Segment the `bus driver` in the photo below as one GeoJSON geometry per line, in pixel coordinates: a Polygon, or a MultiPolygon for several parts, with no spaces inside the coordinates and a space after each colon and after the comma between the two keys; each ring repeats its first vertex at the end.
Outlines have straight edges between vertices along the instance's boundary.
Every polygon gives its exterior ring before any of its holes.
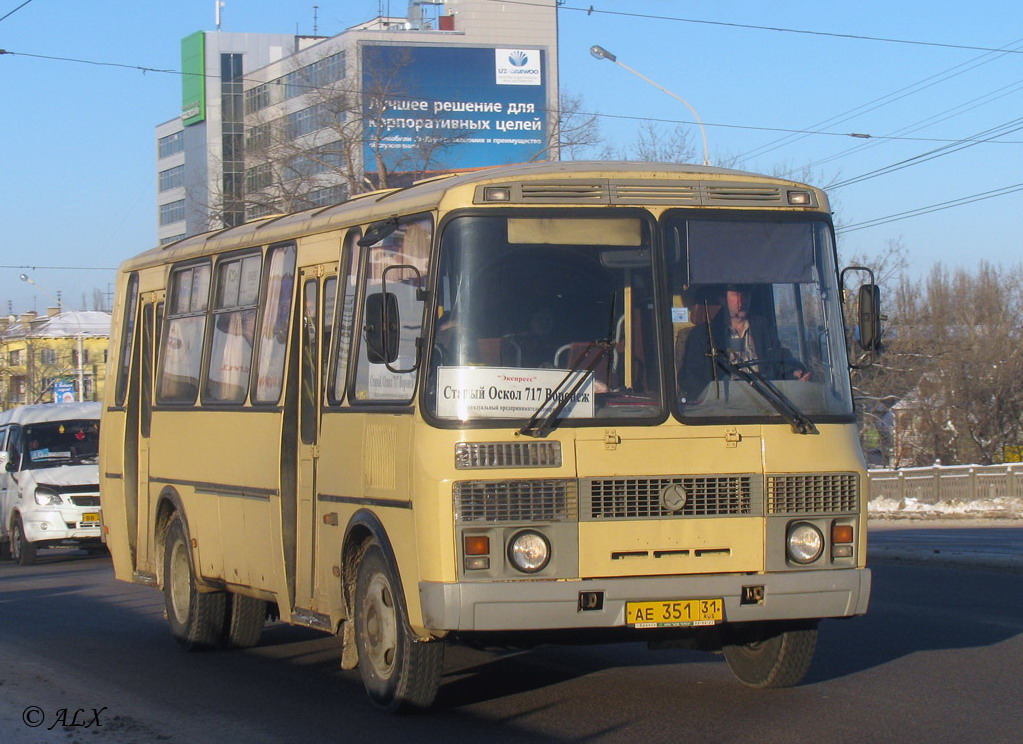
{"type": "Polygon", "coordinates": [[[712,380],[731,377],[720,363],[715,370],[711,359],[718,352],[723,352],[732,366],[756,361],[751,367],[767,379],[794,379],[809,382],[811,374],[788,350],[779,344],[764,318],[750,313],[752,286],[743,284],[728,284],[717,293],[720,303],[722,291],[726,313],[719,310],[713,318],[709,317],[703,327],[695,326],[686,338],[681,366],[678,377],[681,402],[694,401],[712,380]]]}

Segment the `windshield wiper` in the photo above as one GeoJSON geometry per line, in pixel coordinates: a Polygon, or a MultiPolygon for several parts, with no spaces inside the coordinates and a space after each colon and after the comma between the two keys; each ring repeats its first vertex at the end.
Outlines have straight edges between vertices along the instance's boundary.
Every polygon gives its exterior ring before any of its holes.
{"type": "Polygon", "coordinates": [[[568,404],[575,401],[577,393],[603,357],[612,353],[615,341],[611,338],[593,340],[571,365],[563,378],[547,395],[541,404],[523,427],[518,430],[518,434],[539,438],[546,437],[556,426],[559,416],[568,404]],[[542,411],[556,398],[560,398],[554,408],[538,424],[542,411]],[[561,392],[568,384],[573,375],[578,375],[567,392],[561,392]],[[589,359],[584,372],[580,374],[583,364],[589,359]],[[596,349],[597,353],[591,353],[596,349]]]}
{"type": "Polygon", "coordinates": [[[593,340],[583,352],[571,363],[565,376],[547,396],[527,422],[517,433],[536,438],[546,437],[556,426],[559,416],[569,403],[575,401],[575,395],[600,361],[606,355],[611,359],[615,343],[617,292],[611,292],[608,332],[606,338],[593,340]],[[578,376],[568,393],[561,393],[573,375],[577,375],[586,360],[590,359],[585,368],[585,373],[578,376]],[[558,395],[562,396],[553,409],[537,424],[542,412],[558,395]],[[595,348],[597,353],[590,357],[595,348]]]}
{"type": "Polygon", "coordinates": [[[713,362],[721,367],[733,377],[745,381],[766,400],[790,423],[793,431],[798,434],[819,434],[818,430],[811,420],[797,408],[795,404],[786,396],[770,381],[759,372],[747,364],[741,363],[737,365],[731,362],[723,350],[716,348],[712,350],[713,362]]]}

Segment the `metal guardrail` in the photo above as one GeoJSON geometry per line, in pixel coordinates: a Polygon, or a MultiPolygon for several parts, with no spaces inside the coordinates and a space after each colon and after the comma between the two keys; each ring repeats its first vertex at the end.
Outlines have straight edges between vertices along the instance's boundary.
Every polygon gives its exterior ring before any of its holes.
{"type": "Polygon", "coordinates": [[[878,469],[868,471],[870,486],[870,501],[881,497],[898,502],[912,500],[920,504],[963,503],[1009,499],[1023,501],[1023,462],[986,466],[974,465],[952,466],[937,465],[928,467],[896,469],[878,469]]]}

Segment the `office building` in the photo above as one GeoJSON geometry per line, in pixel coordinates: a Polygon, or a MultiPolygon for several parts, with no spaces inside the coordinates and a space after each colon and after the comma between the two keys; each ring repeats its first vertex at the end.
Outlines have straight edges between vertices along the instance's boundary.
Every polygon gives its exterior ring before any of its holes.
{"type": "Polygon", "coordinates": [[[476,0],[410,1],[405,17],[377,17],[332,37],[198,31],[182,41],[182,108],[180,116],[156,127],[158,240],[165,243],[208,230],[232,226],[256,217],[342,201],[350,195],[377,188],[402,185],[434,173],[558,157],[553,142],[558,95],[556,0],[521,4],[476,0]]]}

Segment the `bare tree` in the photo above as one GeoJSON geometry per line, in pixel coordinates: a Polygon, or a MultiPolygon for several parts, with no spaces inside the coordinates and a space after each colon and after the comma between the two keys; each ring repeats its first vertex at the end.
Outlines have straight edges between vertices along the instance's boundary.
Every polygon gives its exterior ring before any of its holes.
{"type": "Polygon", "coordinates": [[[893,428],[889,463],[896,466],[921,465],[934,462],[988,464],[1002,461],[1005,446],[1023,445],[1023,393],[1017,381],[1023,376],[1023,345],[1019,344],[1023,322],[1023,267],[1003,271],[983,261],[973,272],[936,265],[923,283],[900,278],[888,307],[885,353],[877,365],[854,376],[858,399],[873,406],[875,415],[886,410],[893,428]]]}
{"type": "Polygon", "coordinates": [[[674,163],[697,162],[696,151],[690,140],[690,134],[684,126],[678,125],[668,131],[652,122],[644,122],[639,128],[635,141],[625,149],[607,145],[602,153],[602,158],[651,162],[667,162],[674,163]]]}
{"type": "Polygon", "coordinates": [[[530,160],[550,159],[553,155],[562,160],[575,160],[584,157],[586,153],[603,142],[603,136],[600,130],[598,114],[584,111],[583,97],[562,92],[560,96],[557,111],[548,111],[547,134],[543,148],[537,151],[530,160]]]}

